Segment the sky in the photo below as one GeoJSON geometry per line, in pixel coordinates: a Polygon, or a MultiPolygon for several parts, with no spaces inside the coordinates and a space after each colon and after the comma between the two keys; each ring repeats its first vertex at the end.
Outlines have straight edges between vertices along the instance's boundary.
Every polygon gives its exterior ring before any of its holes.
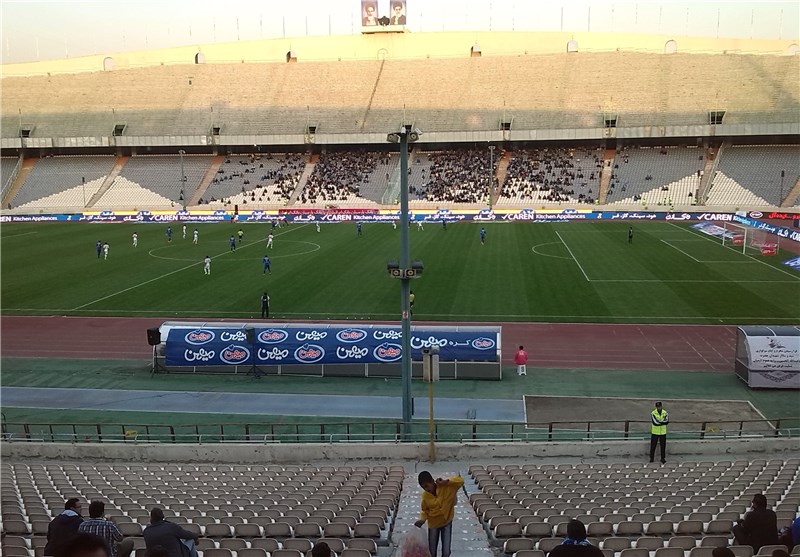
{"type": "MultiPolygon", "coordinates": [[[[158,48],[280,37],[354,34],[360,32],[360,0],[227,0],[97,1],[0,0],[0,62],[7,63],[54,59],[158,48]]],[[[800,1],[661,1],[617,2],[585,0],[407,0],[408,29],[415,32],[463,31],[487,31],[641,32],[667,35],[781,39],[797,42],[800,31],[800,1]]]]}

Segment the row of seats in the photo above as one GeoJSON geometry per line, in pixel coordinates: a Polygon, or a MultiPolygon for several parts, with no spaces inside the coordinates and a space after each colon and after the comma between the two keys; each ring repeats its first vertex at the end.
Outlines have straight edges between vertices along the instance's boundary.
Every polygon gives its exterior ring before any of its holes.
{"type": "MultiPolygon", "coordinates": [[[[726,542],[719,546],[710,545],[694,547],[687,551],[680,547],[660,547],[654,550],[644,547],[616,549],[612,547],[605,547],[605,543],[601,542],[599,546],[605,557],[712,557],[713,550],[719,547],[729,547],[736,557],[753,557],[753,549],[749,546],[731,546],[726,542]]],[[[532,540],[525,538],[514,538],[506,541],[503,546],[504,554],[516,557],[543,557],[556,546],[564,540],[558,539],[558,544],[548,544],[544,547],[536,548],[532,540]]],[[[761,557],[770,557],[775,549],[788,550],[786,546],[763,546],[757,555],[761,557]]],[[[791,552],[792,557],[800,556],[800,545],[791,552]]],[[[598,540],[590,540],[594,546],[598,546],[598,540]]]]}
{"type": "MultiPolygon", "coordinates": [[[[346,544],[343,540],[332,538],[326,538],[314,540],[296,538],[280,541],[273,539],[253,540],[261,543],[256,543],[251,547],[216,547],[203,542],[211,540],[199,539],[198,550],[198,557],[301,557],[308,556],[313,545],[320,540],[327,543],[337,557],[368,557],[377,554],[377,546],[370,540],[351,540],[346,544]]],[[[28,547],[26,538],[8,537],[2,541],[2,554],[8,557],[44,557],[45,538],[33,538],[33,547],[28,547]]],[[[130,557],[147,557],[147,552],[142,539],[137,541],[141,543],[134,543],[134,549],[130,557]]]]}
{"type": "Polygon", "coordinates": [[[566,523],[574,517],[586,523],[588,536],[635,538],[643,535],[663,538],[688,536],[692,543],[684,549],[702,545],[702,540],[710,536],[729,536],[734,523],[746,512],[755,493],[763,493],[776,510],[780,527],[789,525],[800,508],[800,485],[797,478],[800,460],[762,461],[684,463],[653,467],[638,465],[568,465],[555,467],[519,466],[472,466],[469,471],[480,491],[470,494],[470,503],[492,537],[496,540],[520,537],[545,539],[566,534],[566,523]]]}
{"type": "Polygon", "coordinates": [[[617,113],[620,126],[706,125],[711,107],[726,107],[725,123],[796,122],[797,99],[793,92],[800,77],[795,56],[678,54],[669,55],[629,52],[564,53],[555,54],[507,55],[482,57],[323,61],[303,60],[299,63],[191,64],[159,66],[110,71],[3,78],[2,137],[19,137],[19,119],[34,125],[33,137],[109,137],[114,122],[125,122],[125,136],[209,136],[211,126],[219,126],[224,135],[304,134],[311,118],[320,133],[362,134],[394,131],[401,120],[410,121],[428,133],[496,130],[500,118],[513,118],[514,130],[602,128],[601,109],[617,113]]]}
{"type": "Polygon", "coordinates": [[[44,535],[52,513],[60,511],[65,499],[73,496],[106,502],[106,514],[126,536],[139,537],[149,521],[149,508],[163,506],[165,515],[200,536],[217,539],[232,538],[343,538],[360,537],[384,540],[399,500],[404,472],[402,467],[281,468],[271,467],[226,467],[202,469],[187,467],[166,467],[157,470],[140,467],[60,467],[52,465],[15,465],[4,470],[2,481],[2,509],[3,531],[17,535],[44,535]]]}
{"type": "MultiPolygon", "coordinates": [[[[498,201],[499,206],[539,205],[592,202],[598,197],[602,158],[599,149],[533,149],[519,148],[512,151],[498,201]]],[[[643,203],[651,207],[691,204],[701,183],[697,171],[703,169],[704,157],[702,149],[688,147],[628,148],[617,151],[606,201],[608,205],[643,203]]],[[[707,205],[753,208],[779,204],[800,177],[800,150],[795,146],[736,146],[723,149],[708,198],[707,205]]],[[[211,156],[183,156],[183,182],[180,156],[132,156],[93,209],[172,209],[189,201],[210,167],[211,156]]],[[[382,153],[332,152],[322,155],[297,202],[301,206],[332,204],[349,207],[368,206],[380,202],[399,163],[397,156],[382,153]]],[[[285,206],[298,184],[306,162],[303,154],[229,157],[205,193],[203,202],[222,207],[228,205],[285,206]]],[[[45,157],[35,164],[11,202],[12,207],[33,210],[80,210],[93,197],[113,168],[115,158],[109,156],[45,157]]],[[[409,187],[412,200],[422,199],[432,202],[485,202],[489,156],[487,151],[452,150],[439,152],[413,152],[409,163],[409,187]]],[[[12,168],[17,159],[3,158],[4,168],[12,168]]]]}

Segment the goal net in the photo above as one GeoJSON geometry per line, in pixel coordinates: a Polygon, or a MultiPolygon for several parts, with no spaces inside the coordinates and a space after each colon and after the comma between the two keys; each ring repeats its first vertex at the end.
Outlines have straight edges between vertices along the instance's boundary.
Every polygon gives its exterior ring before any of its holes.
{"type": "Polygon", "coordinates": [[[780,238],[772,235],[763,230],[753,228],[733,223],[725,223],[724,227],[725,231],[721,236],[723,245],[727,246],[740,251],[745,254],[771,256],[777,255],[779,247],[780,238]]]}

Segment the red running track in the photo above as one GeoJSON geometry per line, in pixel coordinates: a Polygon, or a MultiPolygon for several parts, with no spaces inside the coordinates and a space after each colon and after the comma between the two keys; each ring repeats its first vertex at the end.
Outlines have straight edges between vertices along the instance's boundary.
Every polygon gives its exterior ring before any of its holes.
{"type": "MultiPolygon", "coordinates": [[[[617,369],[719,371],[731,372],[734,368],[735,342],[735,327],[706,325],[590,324],[506,323],[489,323],[503,327],[503,364],[513,365],[512,358],[517,346],[524,345],[529,354],[529,365],[535,367],[617,369]]],[[[1,316],[0,352],[3,356],[14,357],[125,359],[150,359],[152,351],[146,341],[146,328],[159,326],[167,318],[36,316],[1,316]],[[32,342],[34,338],[47,339],[37,346],[32,342]]]]}

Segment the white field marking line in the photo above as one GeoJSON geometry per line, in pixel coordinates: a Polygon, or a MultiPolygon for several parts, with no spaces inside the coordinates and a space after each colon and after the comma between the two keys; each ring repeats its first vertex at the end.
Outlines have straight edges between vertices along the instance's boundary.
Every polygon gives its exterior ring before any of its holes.
{"type": "MultiPolygon", "coordinates": [[[[793,284],[797,281],[777,280],[714,280],[692,279],[592,279],[591,282],[632,283],[701,283],[728,284],[757,283],[789,284],[793,284]]],[[[738,262],[741,263],[751,263],[749,262],[738,262]]],[[[723,263],[721,262],[711,262],[714,263],[723,263]]]]}
{"type": "MultiPolygon", "coordinates": [[[[321,250],[321,245],[312,242],[300,241],[285,241],[283,242],[300,243],[315,246],[315,248],[307,251],[291,254],[279,255],[271,256],[270,259],[286,258],[291,257],[305,255],[321,250]]],[[[195,259],[178,258],[174,258],[155,255],[153,252],[160,249],[165,249],[172,246],[162,246],[160,247],[154,248],[147,252],[152,257],[164,260],[179,261],[195,261],[195,259]]],[[[237,259],[232,262],[241,261],[261,261],[262,257],[257,257],[255,258],[237,259]]],[[[242,247],[246,247],[253,244],[246,244],[242,247]]]]}
{"type": "Polygon", "coordinates": [[[536,247],[537,248],[543,246],[554,244],[559,244],[564,242],[550,242],[546,243],[538,244],[531,248],[533,253],[543,256],[561,259],[566,260],[570,260],[569,257],[560,256],[548,254],[537,251],[536,247]]]}
{"type": "MultiPolygon", "coordinates": [[[[674,227],[685,232],[712,242],[715,244],[732,250],[736,253],[741,253],[737,250],[729,246],[725,246],[722,244],[717,244],[716,241],[702,233],[698,234],[688,229],[683,228],[672,223],[667,223],[674,227]]],[[[795,275],[784,270],[773,266],[763,261],[757,259],[745,253],[741,254],[746,257],[769,268],[791,276],[795,281],[800,282],[800,278],[795,275]]]]}
{"type": "MultiPolygon", "coordinates": [[[[586,319],[652,319],[675,320],[726,320],[730,321],[743,320],[788,321],[797,322],[799,318],[791,317],[759,316],[754,317],[744,316],[651,316],[565,315],[519,314],[418,314],[425,317],[464,317],[547,318],[552,319],[563,318],[586,319]]],[[[230,312],[199,310],[180,310],[176,312],[169,310],[112,310],[108,309],[88,310],[27,308],[1,308],[0,313],[8,311],[47,312],[54,315],[40,315],[22,316],[6,315],[6,317],[56,317],[61,312],[114,313],[113,318],[126,318],[126,314],[154,314],[168,317],[170,313],[187,314],[208,319],[210,314],[214,316],[223,315],[255,315],[259,311],[243,312],[230,312]]],[[[398,317],[396,313],[310,312],[278,312],[275,316],[332,316],[337,320],[345,321],[354,317],[362,317],[372,319],[381,316],[398,317]]],[[[630,324],[605,321],[598,323],[574,322],[555,322],[559,325],[577,324],[582,325],[607,325],[612,326],[627,325],[638,326],[643,325],[666,326],[675,326],[670,324],[656,323],[638,323],[630,324]]],[[[520,321],[507,323],[514,324],[527,322],[520,321]]],[[[275,318],[271,318],[270,322],[275,322],[275,318]]]]}
{"type": "Polygon", "coordinates": [[[572,258],[578,266],[587,281],[588,282],[592,282],[591,281],[582,266],[573,253],[569,247],[560,235],[558,231],[554,231],[559,238],[561,242],[566,248],[570,254],[572,258]]]}
{"type": "Polygon", "coordinates": [[[30,231],[32,232],[27,232],[19,234],[7,235],[0,236],[0,241],[3,240],[16,237],[29,235],[34,234],[38,234],[38,231],[30,231]]]}
{"type": "MultiPolygon", "coordinates": [[[[709,260],[701,260],[697,259],[688,253],[670,243],[674,241],[679,241],[698,242],[703,240],[699,238],[695,240],[661,240],[661,241],[690,258],[699,263],[707,264],[714,263],[721,263],[744,264],[751,264],[753,263],[750,261],[716,260],[711,261],[709,260]]],[[[750,282],[748,281],[729,281],[732,282],[750,282]]],[[[771,280],[766,282],[772,282],[771,280]]]]}
{"type": "Polygon", "coordinates": [[[688,257],[694,261],[699,263],[703,263],[688,253],[673,245],[668,242],[670,241],[664,240],[662,239],[661,241],[676,250],[688,257]]]}
{"type": "MultiPolygon", "coordinates": [[[[99,302],[129,291],[158,280],[185,270],[203,263],[203,261],[201,260],[178,269],[153,278],[111,294],[107,295],[85,304],[76,307],[69,311],[76,311],[99,302]]],[[[275,235],[278,236],[285,234],[303,227],[308,226],[308,224],[300,226],[275,235]]],[[[230,250],[211,257],[212,260],[232,252],[230,250]]],[[[259,240],[248,244],[241,247],[246,247],[257,244],[263,243],[263,240],[259,240]]]]}
{"type": "MultiPolygon", "coordinates": [[[[604,326],[639,327],[644,326],[669,327],[699,327],[703,328],[720,327],[718,323],[659,323],[639,322],[629,323],[605,321],[561,321],[550,323],[535,321],[504,321],[500,320],[486,321],[471,321],[465,320],[461,323],[493,324],[502,323],[513,325],[523,324],[544,325],[552,324],[559,325],[604,326]]],[[[133,317],[122,313],[162,313],[163,310],[82,310],[78,312],[107,313],[115,312],[119,314],[110,316],[52,315],[18,315],[2,314],[2,311],[31,311],[68,312],[68,309],[14,308],[4,310],[0,307],[0,317],[12,318],[33,318],[37,319],[46,318],[88,319],[144,319],[144,317],[133,317]]],[[[793,320],[797,322],[797,318],[761,317],[738,317],[673,317],[661,319],[699,319],[718,320],[726,319],[793,320]]],[[[460,317],[468,317],[472,315],[479,317],[486,317],[482,314],[419,314],[426,317],[444,315],[460,317]]],[[[434,320],[420,320],[422,324],[439,323],[452,323],[452,321],[434,320]]],[[[329,318],[331,322],[346,321],[350,318],[335,318],[329,318]]],[[[366,314],[359,313],[351,315],[391,315],[389,314],[366,314]]],[[[588,316],[563,316],[571,318],[585,318],[588,316]]],[[[202,315],[195,318],[209,319],[209,315],[202,315]]],[[[503,314],[510,317],[526,317],[512,314],[503,314]]],[[[625,316],[621,318],[637,319],[642,317],[625,316]]],[[[227,312],[232,313],[244,314],[253,312],[227,312]]],[[[650,320],[659,318],[647,316],[650,320]]],[[[289,315],[289,313],[283,313],[280,315],[289,315]]],[[[534,314],[533,317],[543,317],[534,314]]],[[[542,316],[546,317],[560,317],[558,316],[542,316]]],[[[391,321],[391,320],[375,320],[377,321],[391,321]]],[[[271,322],[277,322],[273,318],[271,322]]],[[[302,321],[298,319],[294,321],[302,321]]]]}

